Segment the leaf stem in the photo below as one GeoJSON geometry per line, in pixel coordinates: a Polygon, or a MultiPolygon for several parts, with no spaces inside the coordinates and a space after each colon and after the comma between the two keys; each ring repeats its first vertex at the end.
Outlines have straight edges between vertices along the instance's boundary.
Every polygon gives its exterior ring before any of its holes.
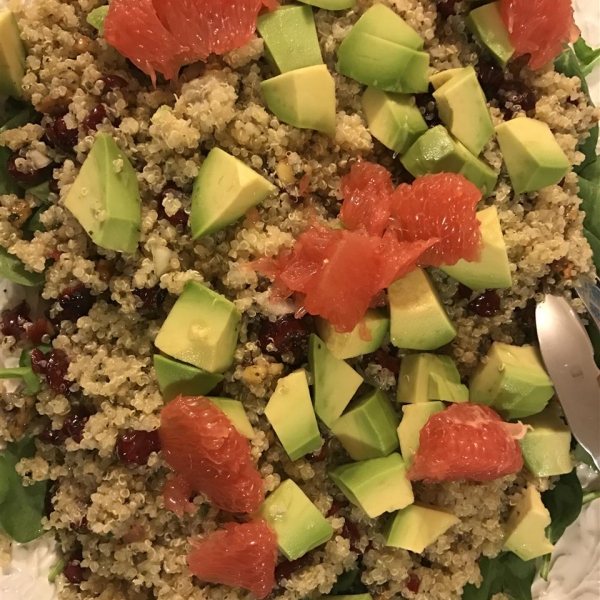
{"type": "Polygon", "coordinates": [[[584,494],[582,504],[585,505],[592,502],[593,501],[600,498],[600,490],[596,491],[595,491],[584,494]]]}

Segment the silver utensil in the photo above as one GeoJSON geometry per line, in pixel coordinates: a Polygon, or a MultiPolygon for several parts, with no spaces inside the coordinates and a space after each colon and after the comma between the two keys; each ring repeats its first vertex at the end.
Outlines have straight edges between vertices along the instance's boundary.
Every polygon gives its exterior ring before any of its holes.
{"type": "Polygon", "coordinates": [[[596,465],[600,469],[600,371],[595,364],[593,347],[583,325],[575,312],[563,297],[548,295],[536,310],[536,322],[541,354],[572,432],[574,436],[592,457],[596,465]]]}

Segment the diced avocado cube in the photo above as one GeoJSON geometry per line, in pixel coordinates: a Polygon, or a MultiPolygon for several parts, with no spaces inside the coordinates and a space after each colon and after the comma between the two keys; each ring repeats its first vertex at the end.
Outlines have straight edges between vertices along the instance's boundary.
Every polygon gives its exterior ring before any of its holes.
{"type": "Polygon", "coordinates": [[[457,334],[455,327],[450,320],[433,284],[425,271],[421,269],[417,269],[394,282],[387,290],[391,321],[390,329],[391,343],[398,348],[418,350],[434,350],[450,342],[457,334]]]}
{"type": "Polygon", "coordinates": [[[253,439],[255,435],[254,430],[248,418],[247,414],[241,401],[227,398],[215,397],[209,397],[209,400],[214,404],[227,416],[238,432],[249,439],[253,439]]]}
{"type": "Polygon", "coordinates": [[[443,271],[461,283],[474,290],[497,289],[508,288],[512,287],[512,276],[506,247],[496,207],[492,206],[477,212],[483,242],[480,259],[474,262],[468,262],[462,259],[452,266],[441,266],[443,271]]]}
{"type": "Polygon", "coordinates": [[[362,99],[362,106],[371,134],[388,148],[402,155],[427,129],[427,125],[412,96],[406,95],[389,93],[370,87],[364,93],[362,99]]]}
{"type": "Polygon", "coordinates": [[[257,24],[257,29],[264,41],[268,56],[281,73],[315,65],[323,64],[312,8],[308,6],[294,5],[286,5],[258,17],[257,24]]]}
{"type": "Polygon", "coordinates": [[[401,93],[414,93],[427,92],[428,86],[429,54],[395,43],[374,35],[356,31],[356,25],[343,41],[338,50],[337,56],[338,60],[337,67],[338,72],[359,82],[382,90],[401,93]]]}
{"type": "Polygon", "coordinates": [[[259,511],[259,515],[265,518],[269,526],[276,534],[279,549],[286,558],[290,561],[296,560],[311,550],[328,541],[334,533],[333,529],[325,518],[294,481],[287,479],[279,487],[267,497],[259,511]]]}
{"type": "Polygon", "coordinates": [[[275,390],[265,408],[265,414],[284,448],[292,461],[296,460],[319,449],[323,445],[311,399],[306,373],[303,368],[279,380],[275,390]]]}
{"type": "Polygon", "coordinates": [[[390,320],[384,312],[374,309],[369,309],[356,327],[350,333],[339,333],[327,320],[316,318],[316,328],[320,337],[334,356],[340,359],[347,359],[371,353],[379,348],[390,326],[390,320]]]}
{"type": "Polygon", "coordinates": [[[418,33],[414,30],[393,10],[382,3],[376,3],[363,14],[351,31],[355,33],[362,33],[371,35],[393,43],[402,46],[415,50],[422,50],[424,45],[424,41],[418,33]]]}
{"type": "Polygon", "coordinates": [[[335,422],[331,429],[332,434],[337,438],[353,460],[359,461],[387,456],[397,449],[399,444],[397,434],[398,418],[386,393],[379,389],[375,389],[353,406],[335,422]]]}
{"type": "Polygon", "coordinates": [[[431,84],[436,90],[452,79],[454,77],[464,72],[466,68],[454,68],[442,71],[430,76],[429,80],[431,84]]]}
{"type": "Polygon", "coordinates": [[[159,354],[155,354],[153,358],[155,372],[161,393],[165,402],[169,402],[178,395],[189,396],[199,396],[207,394],[223,379],[223,375],[210,373],[191,365],[180,362],[159,354]]]}
{"type": "Polygon", "coordinates": [[[218,148],[213,148],[205,159],[195,180],[191,202],[191,214],[190,223],[194,239],[210,235],[235,222],[251,208],[261,203],[277,189],[270,182],[238,159],[218,148]]]}
{"type": "Polygon", "coordinates": [[[386,512],[392,512],[403,508],[415,502],[411,484],[406,475],[406,466],[399,453],[393,453],[386,457],[372,459],[359,462],[346,464],[329,471],[329,476],[345,495],[349,501],[358,506],[371,518],[375,518],[386,512]]]}
{"type": "Polygon", "coordinates": [[[485,196],[489,196],[494,190],[497,180],[497,175],[490,167],[471,153],[457,140],[451,137],[445,127],[439,125],[430,129],[416,141],[401,159],[402,165],[415,177],[420,177],[432,173],[448,172],[461,174],[479,188],[485,196]]]}
{"type": "Polygon", "coordinates": [[[441,412],[446,408],[442,401],[434,401],[402,406],[403,416],[397,431],[402,457],[408,469],[413,464],[414,456],[420,447],[420,432],[432,415],[441,412]]]}
{"type": "Polygon", "coordinates": [[[11,254],[4,248],[0,246],[0,277],[21,285],[32,287],[38,286],[43,284],[45,279],[44,273],[31,272],[27,270],[23,262],[16,256],[11,254]]]}
{"type": "Polygon", "coordinates": [[[407,550],[419,554],[432,544],[449,529],[460,522],[456,516],[448,512],[432,507],[419,504],[413,504],[399,511],[391,520],[386,531],[386,545],[407,550]]]}
{"type": "Polygon", "coordinates": [[[513,55],[515,50],[511,43],[509,32],[502,18],[501,11],[501,1],[496,1],[471,10],[467,18],[466,23],[468,29],[478,40],[483,45],[493,54],[501,65],[505,66],[513,55]]]}
{"type": "Polygon", "coordinates": [[[484,93],[480,85],[474,67],[467,67],[436,90],[433,95],[437,103],[439,117],[446,126],[449,132],[465,146],[473,155],[478,156],[484,147],[494,134],[494,128],[484,93]]]}
{"type": "Polygon", "coordinates": [[[269,110],[281,121],[298,128],[316,130],[331,136],[335,133],[336,119],[336,106],[335,83],[326,65],[317,65],[285,73],[262,82],[261,87],[269,110]]]}
{"type": "Polygon", "coordinates": [[[24,46],[21,40],[19,27],[16,19],[12,11],[0,9],[0,93],[17,98],[22,97],[22,91],[21,87],[26,65],[26,55],[24,46]]]}
{"type": "Polygon", "coordinates": [[[551,381],[544,368],[538,348],[531,346],[518,347],[494,341],[484,362],[479,365],[470,379],[470,401],[488,405],[501,413],[506,419],[519,419],[536,414],[542,411],[554,394],[554,389],[551,381]]]}
{"type": "Polygon", "coordinates": [[[305,4],[324,9],[333,11],[342,10],[348,9],[353,7],[355,3],[355,0],[298,0],[305,4]]]}
{"type": "Polygon", "coordinates": [[[98,133],[91,150],[64,201],[64,205],[76,218],[95,244],[106,249],[129,254],[135,252],[140,238],[141,222],[140,196],[136,172],[129,161],[110,134],[98,133]]]}
{"type": "Polygon", "coordinates": [[[557,404],[551,404],[545,410],[538,414],[523,420],[523,423],[531,428],[526,434],[524,438],[519,441],[523,455],[525,465],[531,473],[538,477],[548,477],[557,476],[569,473],[573,470],[574,464],[571,455],[571,431],[565,422],[561,419],[557,404]]]}
{"type": "Polygon", "coordinates": [[[468,388],[462,384],[458,370],[451,356],[420,353],[405,356],[402,361],[398,381],[397,401],[404,403],[423,403],[433,400],[440,400],[448,402],[468,402],[469,398],[468,388]]]}
{"type": "Polygon", "coordinates": [[[88,14],[86,18],[87,23],[96,29],[102,37],[104,34],[104,26],[105,20],[108,14],[109,6],[105,5],[96,8],[91,11],[88,14]]]}
{"type": "Polygon", "coordinates": [[[221,373],[227,370],[233,361],[242,316],[232,303],[221,295],[211,290],[206,286],[195,281],[189,281],[164,322],[155,340],[155,344],[158,349],[172,357],[193,365],[210,373],[221,373]]]}
{"type": "Polygon", "coordinates": [[[314,400],[315,412],[329,429],[341,415],[360,386],[363,382],[363,378],[343,360],[335,357],[320,338],[312,333],[309,342],[309,350],[308,359],[313,378],[314,400]]]}
{"type": "Polygon", "coordinates": [[[570,162],[547,124],[532,118],[523,117],[513,119],[499,125],[495,128],[503,157],[515,194],[537,191],[560,182],[570,169],[570,162]]]}
{"type": "Polygon", "coordinates": [[[513,552],[523,560],[528,561],[541,556],[552,553],[554,547],[546,537],[546,529],[551,523],[551,518],[549,513],[542,501],[540,493],[531,483],[527,488],[525,493],[512,510],[506,525],[506,534],[504,542],[504,549],[513,552]]]}

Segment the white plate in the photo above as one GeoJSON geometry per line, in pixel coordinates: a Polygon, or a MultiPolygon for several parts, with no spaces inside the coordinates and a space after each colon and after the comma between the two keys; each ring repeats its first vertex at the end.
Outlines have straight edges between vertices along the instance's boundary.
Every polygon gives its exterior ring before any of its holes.
{"type": "MultiPolygon", "coordinates": [[[[577,522],[569,528],[559,543],[553,555],[553,564],[549,583],[537,579],[534,585],[534,598],[546,600],[598,600],[600,596],[600,499],[585,508],[577,522]]],[[[56,597],[54,588],[47,579],[51,566],[57,561],[53,542],[47,535],[34,542],[25,546],[14,545],[13,560],[10,566],[0,570],[0,600],[21,600],[25,599],[52,600],[56,597]]],[[[600,3],[596,0],[574,0],[578,23],[586,40],[593,46],[600,46],[600,3]]],[[[589,78],[592,96],[600,106],[600,67],[589,78]]],[[[592,477],[589,470],[585,469],[580,472],[584,482],[589,489],[600,489],[600,478],[592,477]]],[[[0,289],[0,305],[5,303],[5,296],[0,289]]],[[[1,7],[5,0],[0,0],[1,7]]]]}

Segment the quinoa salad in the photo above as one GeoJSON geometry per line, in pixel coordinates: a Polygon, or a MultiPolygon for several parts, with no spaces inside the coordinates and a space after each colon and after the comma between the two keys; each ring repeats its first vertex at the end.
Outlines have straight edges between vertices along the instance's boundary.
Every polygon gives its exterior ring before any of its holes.
{"type": "Polygon", "coordinates": [[[534,575],[548,576],[552,547],[586,502],[574,469],[591,458],[572,438],[536,347],[535,308],[547,292],[565,296],[582,316],[586,310],[574,292],[582,275],[595,281],[600,251],[600,171],[595,152],[600,111],[591,103],[584,77],[593,67],[593,52],[575,32],[570,2],[540,2],[559,13],[563,25],[544,35],[549,47],[527,50],[525,34],[510,19],[530,22],[517,0],[489,3],[449,0],[214,1],[211,10],[237,30],[217,29],[209,46],[202,31],[187,39],[175,23],[198,2],[134,0],[12,0],[0,23],[0,277],[27,287],[26,299],[8,305],[1,318],[0,459],[0,565],[9,565],[13,544],[47,536],[55,539],[61,558],[50,574],[60,600],[218,600],[352,598],[359,600],[530,600],[534,575]],[[147,33],[138,15],[151,7],[147,33]],[[220,15],[229,6],[243,7],[233,17],[220,15]]]}

